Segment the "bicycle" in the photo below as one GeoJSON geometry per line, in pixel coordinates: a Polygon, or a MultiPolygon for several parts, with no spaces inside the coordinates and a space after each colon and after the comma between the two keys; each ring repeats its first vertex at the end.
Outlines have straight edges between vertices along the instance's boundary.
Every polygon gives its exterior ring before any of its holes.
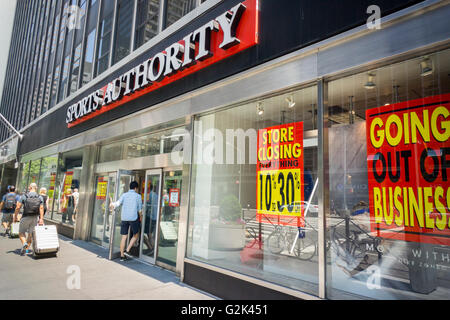
{"type": "Polygon", "coordinates": [[[279,254],[286,250],[289,254],[298,233],[298,238],[292,251],[297,258],[304,261],[313,259],[311,258],[315,256],[317,250],[317,246],[316,242],[311,237],[307,237],[304,229],[300,227],[301,231],[297,233],[298,228],[290,227],[289,226],[275,225],[274,231],[270,234],[266,240],[270,252],[274,254],[279,254]]]}
{"type": "Polygon", "coordinates": [[[384,250],[380,247],[382,240],[369,234],[366,230],[363,229],[351,219],[351,216],[355,216],[360,214],[369,212],[368,206],[365,202],[361,202],[352,208],[352,211],[350,215],[345,215],[336,208],[332,209],[343,219],[341,221],[329,229],[330,236],[329,236],[331,247],[336,255],[336,258],[340,259],[345,263],[347,267],[353,267],[353,270],[361,271],[363,265],[369,265],[369,257],[368,248],[374,248],[378,255],[378,259],[381,259],[384,250]]]}

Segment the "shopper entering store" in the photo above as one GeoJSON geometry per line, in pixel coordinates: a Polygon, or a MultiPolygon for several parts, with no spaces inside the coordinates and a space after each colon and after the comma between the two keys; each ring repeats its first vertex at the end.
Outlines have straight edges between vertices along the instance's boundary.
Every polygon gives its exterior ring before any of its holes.
{"type": "Polygon", "coordinates": [[[122,195],[117,202],[111,203],[110,208],[112,210],[121,206],[122,206],[121,219],[121,234],[122,236],[120,246],[120,260],[124,261],[131,257],[130,251],[134,244],[138,239],[140,232],[140,219],[142,219],[142,198],[138,193],[139,185],[136,181],[130,182],[130,190],[122,195]],[[131,229],[132,237],[125,253],[125,247],[129,230],[131,229]]]}
{"type": "Polygon", "coordinates": [[[27,254],[30,252],[29,248],[31,247],[32,239],[32,234],[37,224],[42,225],[44,224],[43,218],[44,212],[43,198],[37,193],[37,187],[36,183],[31,183],[29,187],[29,192],[23,195],[20,200],[16,206],[13,222],[17,222],[17,216],[23,204],[24,209],[22,217],[20,221],[19,230],[19,237],[22,244],[21,255],[27,254]]]}
{"type": "Polygon", "coordinates": [[[13,217],[17,202],[20,201],[20,196],[18,196],[15,192],[15,187],[13,186],[8,186],[7,193],[8,191],[8,193],[4,195],[0,204],[0,209],[2,213],[2,224],[5,229],[4,236],[8,235],[10,225],[13,221],[13,217]]]}

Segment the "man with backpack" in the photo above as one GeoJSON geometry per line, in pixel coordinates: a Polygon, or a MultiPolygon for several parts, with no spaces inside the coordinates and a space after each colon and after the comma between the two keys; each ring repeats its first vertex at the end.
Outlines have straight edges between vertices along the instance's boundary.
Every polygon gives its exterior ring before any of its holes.
{"type": "Polygon", "coordinates": [[[14,215],[14,222],[17,221],[17,215],[23,205],[24,208],[22,217],[20,221],[19,230],[19,237],[22,244],[20,255],[29,254],[32,240],[32,233],[34,229],[37,224],[42,225],[44,224],[43,218],[44,214],[44,202],[42,197],[37,192],[37,186],[35,183],[31,183],[29,187],[29,192],[23,195],[20,200],[17,204],[14,215]],[[26,233],[28,233],[28,237],[26,237],[26,233]]]}
{"type": "Polygon", "coordinates": [[[3,213],[2,218],[2,224],[5,229],[4,237],[5,236],[6,236],[9,231],[10,226],[13,221],[13,216],[15,211],[16,205],[20,200],[20,196],[18,196],[15,192],[15,187],[13,186],[8,186],[7,192],[8,193],[4,195],[0,204],[0,209],[3,213]]]}

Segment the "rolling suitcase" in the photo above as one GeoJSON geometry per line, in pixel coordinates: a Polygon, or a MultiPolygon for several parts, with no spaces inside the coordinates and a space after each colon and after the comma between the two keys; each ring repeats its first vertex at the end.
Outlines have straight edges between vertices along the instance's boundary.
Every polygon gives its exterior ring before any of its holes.
{"type": "Polygon", "coordinates": [[[51,225],[45,226],[36,226],[33,232],[33,253],[35,257],[45,256],[50,255],[56,256],[56,255],[59,250],[59,240],[57,230],[55,225],[51,225]]]}
{"type": "Polygon", "coordinates": [[[20,223],[18,222],[13,222],[15,223],[11,223],[9,233],[10,238],[15,238],[19,237],[19,227],[20,223]]]}

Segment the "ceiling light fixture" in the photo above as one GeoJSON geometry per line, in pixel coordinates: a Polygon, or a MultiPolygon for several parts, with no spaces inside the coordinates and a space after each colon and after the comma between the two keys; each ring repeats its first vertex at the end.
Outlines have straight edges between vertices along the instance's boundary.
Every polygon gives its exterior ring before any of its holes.
{"type": "Polygon", "coordinates": [[[370,72],[368,72],[368,80],[364,86],[364,88],[368,89],[372,89],[376,87],[376,85],[373,81],[373,80],[375,76],[375,74],[370,72]]]}
{"type": "Polygon", "coordinates": [[[290,108],[294,107],[296,103],[295,103],[292,95],[288,96],[290,97],[285,98],[285,100],[288,104],[289,109],[290,108]]]}
{"type": "Polygon", "coordinates": [[[429,57],[425,57],[420,63],[420,67],[421,71],[420,75],[423,77],[433,74],[433,64],[429,57]]]}

